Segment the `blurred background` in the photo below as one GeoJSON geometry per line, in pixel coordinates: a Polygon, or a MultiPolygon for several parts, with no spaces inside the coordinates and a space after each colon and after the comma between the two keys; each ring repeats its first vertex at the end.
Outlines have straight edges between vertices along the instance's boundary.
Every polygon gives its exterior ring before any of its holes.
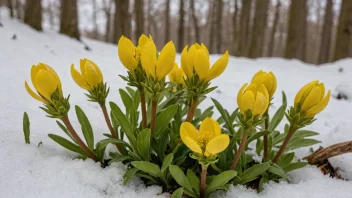
{"type": "Polygon", "coordinates": [[[135,42],[142,33],[152,35],[159,50],[168,40],[173,40],[179,53],[186,44],[197,42],[204,43],[209,49],[210,53],[223,53],[227,48],[233,56],[254,58],[261,57],[283,57],[289,59],[295,58],[305,62],[319,65],[352,56],[352,0],[0,0],[0,6],[6,7],[10,10],[9,15],[13,18],[22,21],[38,31],[49,28],[79,40],[83,37],[87,37],[105,42],[116,44],[121,35],[127,36],[135,42]]]}

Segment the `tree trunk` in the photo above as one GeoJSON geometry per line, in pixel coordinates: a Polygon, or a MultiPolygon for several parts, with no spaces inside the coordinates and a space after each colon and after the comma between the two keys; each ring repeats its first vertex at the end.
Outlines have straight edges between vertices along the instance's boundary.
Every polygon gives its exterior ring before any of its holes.
{"type": "Polygon", "coordinates": [[[80,33],[78,27],[78,20],[77,5],[77,1],[75,0],[61,0],[60,13],[60,33],[67,35],[78,40],[80,40],[80,33]]]}
{"type": "Polygon", "coordinates": [[[343,0],[342,2],[338,25],[337,28],[336,41],[334,57],[334,61],[348,57],[349,55],[350,42],[352,38],[352,1],[350,0],[343,0]]]}
{"type": "Polygon", "coordinates": [[[214,51],[214,44],[215,30],[216,22],[215,18],[216,12],[216,1],[218,0],[210,0],[209,3],[209,5],[213,5],[209,7],[209,21],[210,29],[209,40],[209,44],[208,48],[210,53],[213,53],[214,51]]]}
{"type": "Polygon", "coordinates": [[[234,11],[232,19],[232,28],[233,26],[232,33],[233,37],[232,38],[232,53],[230,54],[235,55],[236,53],[236,51],[237,47],[236,49],[238,38],[238,23],[237,19],[238,15],[238,2],[239,1],[235,0],[234,5],[234,11]]]}
{"type": "Polygon", "coordinates": [[[269,0],[257,0],[256,2],[255,15],[254,22],[252,30],[250,47],[249,52],[249,56],[250,58],[254,58],[261,57],[263,54],[264,46],[265,32],[267,24],[267,12],[269,4],[269,0]]]}
{"type": "Polygon", "coordinates": [[[129,9],[129,0],[115,0],[115,11],[114,30],[114,42],[117,43],[120,37],[123,35],[127,37],[130,37],[130,16],[128,11],[129,9]]]}
{"type": "Polygon", "coordinates": [[[297,58],[297,54],[299,47],[299,39],[300,41],[299,35],[300,37],[299,31],[303,31],[299,28],[300,26],[300,15],[301,9],[300,11],[301,6],[300,5],[302,0],[291,0],[290,8],[289,12],[288,21],[288,26],[286,44],[285,55],[284,57],[288,59],[297,58]]]}
{"type": "Polygon", "coordinates": [[[306,62],[307,62],[307,41],[308,43],[307,36],[307,20],[308,12],[307,1],[305,0],[301,0],[300,3],[300,12],[299,10],[300,16],[300,24],[296,30],[297,32],[298,30],[299,38],[299,47],[297,52],[298,54],[298,58],[303,61],[306,62]]]}
{"type": "Polygon", "coordinates": [[[164,42],[167,43],[170,39],[170,26],[169,28],[170,24],[170,1],[172,0],[166,0],[166,2],[165,7],[166,5],[165,14],[165,30],[164,35],[165,33],[165,38],[164,42]]]}
{"type": "Polygon", "coordinates": [[[9,13],[11,18],[15,17],[14,16],[13,3],[13,1],[11,0],[6,1],[8,2],[8,6],[10,13],[9,13]]]}
{"type": "Polygon", "coordinates": [[[222,39],[222,30],[223,32],[222,23],[223,5],[223,0],[217,0],[216,13],[216,22],[217,20],[216,27],[216,38],[217,36],[216,43],[216,53],[221,53],[222,39]]]}
{"type": "Polygon", "coordinates": [[[106,19],[105,34],[104,38],[105,42],[111,42],[111,36],[110,38],[111,28],[111,8],[113,5],[113,0],[107,0],[109,2],[105,2],[107,1],[105,0],[103,0],[103,10],[105,14],[106,19]]]}
{"type": "Polygon", "coordinates": [[[93,37],[94,39],[98,39],[99,34],[98,30],[97,17],[97,12],[98,12],[97,8],[97,4],[96,0],[92,0],[93,16],[93,37]]]}
{"type": "Polygon", "coordinates": [[[273,56],[274,49],[275,47],[275,37],[277,26],[279,22],[280,14],[280,10],[281,4],[280,0],[278,0],[277,5],[276,3],[275,14],[273,24],[270,36],[269,49],[268,56],[271,57],[273,56]]]}
{"type": "Polygon", "coordinates": [[[148,4],[147,17],[147,34],[151,34],[152,28],[152,19],[153,21],[152,17],[153,19],[151,12],[153,3],[155,3],[151,0],[148,0],[148,4]]]}
{"type": "Polygon", "coordinates": [[[23,18],[23,7],[20,1],[21,0],[16,0],[16,5],[17,19],[18,19],[22,20],[23,18]]]}
{"type": "Polygon", "coordinates": [[[177,51],[180,52],[181,52],[184,46],[184,0],[180,0],[180,4],[179,15],[180,19],[179,17],[178,35],[178,39],[177,42],[178,40],[177,51]]]}
{"type": "Polygon", "coordinates": [[[196,16],[194,4],[194,0],[190,0],[190,4],[191,14],[192,16],[193,24],[195,31],[195,42],[200,42],[201,38],[200,36],[200,32],[198,22],[197,16],[196,16]]]}
{"type": "Polygon", "coordinates": [[[33,28],[39,31],[42,31],[42,13],[41,0],[28,0],[26,1],[25,10],[25,15],[24,22],[33,28]]]}
{"type": "Polygon", "coordinates": [[[239,41],[238,45],[237,54],[239,56],[247,56],[247,48],[249,37],[250,20],[251,16],[251,10],[252,0],[242,0],[242,5],[240,17],[240,24],[239,41]]]}
{"type": "Polygon", "coordinates": [[[143,34],[144,30],[144,4],[143,0],[135,0],[134,7],[135,21],[136,25],[135,36],[136,40],[143,34]]]}
{"type": "Polygon", "coordinates": [[[318,64],[321,64],[329,62],[330,54],[331,42],[333,23],[333,1],[331,0],[327,0],[327,2],[325,10],[324,22],[322,34],[321,38],[320,51],[319,57],[318,64]]]}

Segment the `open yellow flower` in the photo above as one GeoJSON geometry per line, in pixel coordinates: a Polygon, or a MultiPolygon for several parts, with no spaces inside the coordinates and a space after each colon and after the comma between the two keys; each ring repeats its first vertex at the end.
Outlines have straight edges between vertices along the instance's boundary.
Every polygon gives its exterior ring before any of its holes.
{"type": "Polygon", "coordinates": [[[29,86],[26,80],[25,83],[25,87],[28,93],[35,99],[44,103],[48,103],[47,102],[46,100],[51,101],[52,94],[58,90],[60,95],[62,95],[62,87],[61,82],[58,75],[57,74],[51,67],[43,63],[39,63],[38,65],[33,65],[31,69],[31,80],[33,85],[35,89],[39,94],[35,93],[29,86]]]}
{"type": "Polygon", "coordinates": [[[181,85],[185,84],[184,79],[186,76],[183,70],[183,69],[178,67],[177,63],[174,63],[173,69],[171,71],[168,75],[170,82],[174,82],[180,85],[181,85]]]}
{"type": "Polygon", "coordinates": [[[247,83],[243,85],[238,93],[237,97],[237,101],[238,107],[239,107],[242,114],[249,110],[252,112],[253,117],[257,116],[261,116],[264,114],[268,107],[269,103],[269,96],[268,92],[263,84],[255,84],[251,83],[249,86],[248,83],[247,83]]]}
{"type": "Polygon", "coordinates": [[[325,88],[324,83],[318,83],[320,82],[316,80],[307,84],[300,89],[295,98],[294,105],[295,108],[301,110],[299,111],[308,117],[312,117],[314,116],[323,110],[327,105],[329,101],[330,97],[330,89],[326,95],[325,94],[325,88]]]}
{"type": "Polygon", "coordinates": [[[91,90],[96,87],[100,84],[103,83],[103,77],[102,73],[100,69],[95,63],[88,59],[81,59],[80,62],[80,67],[81,73],[80,73],[74,68],[74,64],[71,65],[71,75],[74,80],[78,86],[79,85],[82,88],[87,90],[91,90]]]}
{"type": "Polygon", "coordinates": [[[142,34],[138,41],[138,45],[136,46],[134,45],[132,41],[124,36],[121,36],[118,43],[118,54],[121,62],[128,70],[133,71],[136,69],[140,60],[141,54],[142,49],[143,51],[144,46],[148,41],[152,41],[152,37],[151,36],[147,37],[146,35],[142,34]]]}
{"type": "Polygon", "coordinates": [[[147,41],[144,46],[141,53],[141,60],[142,66],[147,75],[155,79],[156,80],[160,80],[164,78],[172,69],[174,65],[176,56],[176,49],[173,42],[169,41],[163,48],[158,56],[157,55],[157,50],[155,45],[153,41],[147,41]]]}
{"type": "Polygon", "coordinates": [[[275,92],[277,87],[277,83],[275,75],[271,72],[265,72],[261,70],[261,71],[258,72],[253,76],[251,84],[252,83],[259,84],[263,84],[266,88],[269,94],[269,97],[272,98],[275,92]]]}
{"type": "Polygon", "coordinates": [[[217,77],[223,73],[227,66],[229,57],[227,50],[210,68],[209,52],[204,44],[199,45],[198,43],[194,43],[189,49],[187,45],[183,50],[181,56],[181,66],[186,74],[188,78],[193,78],[194,72],[199,76],[200,80],[203,80],[207,82],[217,77]]]}
{"type": "Polygon", "coordinates": [[[229,136],[226,134],[221,134],[221,129],[219,125],[216,121],[211,118],[205,118],[201,124],[199,132],[190,122],[183,122],[180,128],[180,135],[183,142],[189,149],[196,153],[204,155],[207,157],[215,155],[221,152],[227,148],[229,144],[229,136]]]}

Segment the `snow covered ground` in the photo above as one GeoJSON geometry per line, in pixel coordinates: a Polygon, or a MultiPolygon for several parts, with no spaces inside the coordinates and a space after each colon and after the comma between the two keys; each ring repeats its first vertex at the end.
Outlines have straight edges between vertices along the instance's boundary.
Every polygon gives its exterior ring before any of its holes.
{"type": "MultiPolygon", "coordinates": [[[[103,117],[96,103],[87,102],[83,91],[72,80],[70,74],[70,63],[78,64],[80,58],[88,58],[96,62],[101,68],[105,79],[111,88],[111,92],[108,99],[122,105],[117,89],[125,86],[125,82],[119,78],[117,74],[125,74],[126,70],[121,64],[118,58],[116,45],[107,44],[87,39],[83,39],[92,50],[86,51],[83,44],[52,31],[46,31],[39,33],[22,24],[3,15],[1,19],[0,36],[0,154],[0,197],[16,198],[21,197],[39,198],[54,197],[74,197],[78,198],[101,197],[168,197],[168,194],[162,194],[161,188],[154,186],[146,188],[142,182],[137,178],[125,187],[122,183],[122,177],[125,171],[124,164],[116,163],[104,169],[99,164],[89,160],[72,160],[74,154],[64,149],[47,137],[47,133],[63,134],[53,119],[45,118],[45,113],[38,108],[40,103],[31,98],[26,92],[24,86],[24,80],[30,80],[30,71],[31,65],[40,62],[48,63],[57,71],[63,83],[64,94],[71,94],[70,100],[72,107],[77,104],[86,112],[93,126],[96,141],[103,138],[102,134],[108,130],[104,122],[103,117]],[[31,145],[24,144],[22,128],[22,118],[24,110],[28,113],[31,123],[31,145]],[[12,39],[15,34],[17,39],[12,39]]],[[[288,104],[292,104],[294,96],[301,86],[312,80],[321,80],[336,96],[337,90],[344,90],[347,94],[352,92],[352,59],[347,59],[319,67],[308,65],[296,60],[289,60],[264,58],[253,60],[242,58],[231,57],[226,72],[212,83],[219,86],[218,91],[211,92],[208,96],[215,98],[231,111],[236,108],[236,96],[239,89],[242,84],[251,80],[252,75],[258,70],[273,71],[277,77],[278,89],[274,100],[273,113],[281,104],[281,90],[285,90],[288,98],[288,104]],[[343,67],[343,73],[338,72],[343,67]]],[[[285,182],[267,184],[263,192],[259,194],[242,186],[231,187],[227,193],[220,192],[212,197],[270,198],[333,197],[341,198],[352,197],[352,182],[333,179],[322,175],[317,167],[307,167],[290,173],[292,185],[285,182]]],[[[352,101],[331,98],[330,103],[326,109],[317,116],[318,120],[312,125],[306,128],[320,132],[317,138],[322,142],[321,146],[326,146],[343,141],[352,140],[352,101]]],[[[333,165],[340,168],[341,174],[348,179],[352,180],[352,154],[348,154],[330,159],[333,165]]],[[[309,154],[309,147],[295,151],[300,158],[309,154]]],[[[73,107],[69,114],[75,127],[79,127],[73,107]]],[[[208,98],[201,106],[213,105],[208,98]]],[[[210,60],[214,61],[220,56],[212,55],[210,60]]],[[[219,115],[215,110],[215,118],[219,115]]]]}

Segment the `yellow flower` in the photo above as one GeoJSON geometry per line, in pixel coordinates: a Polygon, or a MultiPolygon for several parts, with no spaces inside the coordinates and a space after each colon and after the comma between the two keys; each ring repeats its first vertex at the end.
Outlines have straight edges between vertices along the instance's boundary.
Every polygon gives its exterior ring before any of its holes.
{"type": "Polygon", "coordinates": [[[146,35],[142,34],[138,42],[138,46],[135,46],[132,41],[124,36],[121,36],[118,43],[118,54],[121,62],[128,70],[133,71],[136,69],[140,60],[141,52],[144,46],[148,41],[152,41],[152,37],[151,36],[147,37],[146,35]]]}
{"type": "Polygon", "coordinates": [[[44,103],[47,103],[46,99],[47,100],[51,101],[51,97],[53,93],[54,93],[57,89],[62,96],[62,87],[61,82],[58,75],[57,74],[51,67],[43,63],[39,63],[37,66],[33,65],[31,69],[31,80],[33,85],[35,89],[39,94],[35,93],[29,86],[26,80],[25,83],[25,87],[28,93],[35,99],[44,103]]]}
{"type": "Polygon", "coordinates": [[[314,116],[323,110],[327,105],[329,101],[330,97],[330,89],[324,98],[325,91],[325,87],[323,83],[318,83],[320,82],[316,80],[309,83],[302,87],[297,94],[295,98],[294,105],[295,108],[301,110],[299,111],[308,117],[312,117],[314,116]]]}
{"type": "Polygon", "coordinates": [[[228,63],[229,56],[227,50],[210,68],[209,54],[208,50],[204,44],[199,45],[198,43],[194,43],[189,49],[187,45],[183,50],[181,56],[181,66],[188,78],[193,78],[194,72],[199,76],[200,80],[203,80],[207,82],[217,77],[222,74],[226,67],[228,63]]]}
{"type": "Polygon", "coordinates": [[[271,72],[264,72],[261,70],[254,75],[252,79],[252,83],[259,84],[263,84],[266,88],[269,94],[269,97],[272,98],[275,92],[277,87],[277,83],[275,75],[271,72]]]}
{"type": "Polygon", "coordinates": [[[157,52],[156,47],[153,41],[147,41],[144,46],[141,53],[141,60],[142,66],[145,71],[147,75],[152,77],[156,80],[160,80],[164,78],[172,69],[173,68],[176,56],[176,50],[173,42],[171,41],[166,44],[163,48],[158,56],[157,57],[157,52]]]}
{"type": "Polygon", "coordinates": [[[80,62],[80,67],[81,73],[80,73],[74,68],[74,64],[71,65],[71,75],[74,80],[78,86],[79,85],[82,89],[90,90],[94,88],[98,85],[102,83],[103,83],[103,77],[102,73],[100,69],[95,63],[88,59],[81,59],[80,62]]]}
{"type": "Polygon", "coordinates": [[[219,125],[216,121],[211,118],[205,118],[201,124],[199,132],[190,122],[183,122],[180,128],[180,135],[183,142],[189,149],[196,153],[202,154],[207,157],[218,154],[227,148],[229,144],[229,136],[226,134],[221,134],[221,129],[219,125]]]}
{"type": "Polygon", "coordinates": [[[170,80],[170,82],[174,82],[180,85],[185,84],[184,79],[185,78],[185,74],[182,68],[179,68],[177,64],[175,62],[173,68],[171,71],[168,75],[168,76],[170,80]]]}
{"type": "Polygon", "coordinates": [[[269,96],[268,92],[263,84],[257,85],[259,84],[253,84],[253,83],[248,86],[248,83],[247,83],[243,85],[238,93],[237,97],[237,101],[238,107],[239,107],[242,114],[249,110],[252,112],[253,117],[257,116],[261,116],[264,114],[268,107],[269,103],[269,96]]]}

